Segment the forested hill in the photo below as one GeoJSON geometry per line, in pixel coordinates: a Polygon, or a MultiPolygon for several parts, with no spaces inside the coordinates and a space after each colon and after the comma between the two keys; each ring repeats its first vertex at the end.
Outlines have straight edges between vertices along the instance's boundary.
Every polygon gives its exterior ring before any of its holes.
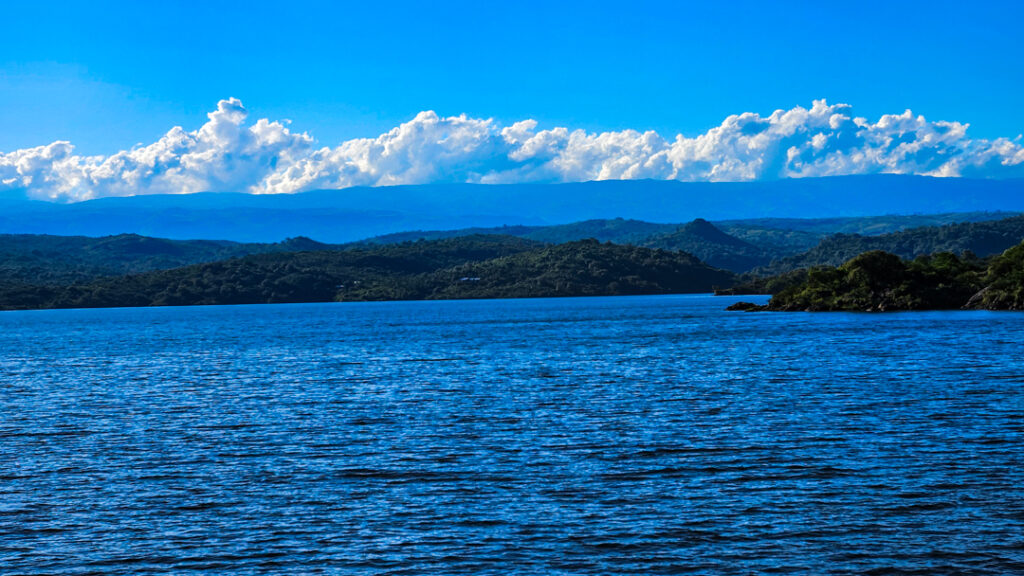
{"type": "Polygon", "coordinates": [[[906,259],[942,252],[962,253],[966,251],[981,257],[1000,253],[1024,240],[1024,215],[999,220],[980,222],[970,222],[938,226],[923,227],[874,236],[840,234],[828,237],[807,252],[777,260],[770,265],[754,270],[757,275],[771,275],[819,265],[837,266],[862,253],[877,250],[888,252],[906,259]]]}
{"type": "MultiPolygon", "coordinates": [[[[701,219],[685,224],[664,224],[625,219],[590,220],[555,226],[511,226],[441,231],[416,231],[390,235],[342,245],[322,243],[302,236],[274,243],[242,243],[220,240],[175,240],[127,234],[104,237],[33,235],[0,235],[0,284],[23,283],[46,285],[88,282],[98,278],[165,269],[255,254],[357,248],[427,239],[454,238],[483,233],[511,236],[555,244],[590,238],[605,241],[689,252],[714,266],[741,273],[779,260],[787,267],[817,263],[831,248],[825,247],[799,258],[784,260],[814,248],[831,230],[865,233],[898,230],[914,224],[981,221],[997,218],[995,213],[950,214],[804,220],[792,219],[768,219],[714,223],[701,219]]],[[[840,254],[845,256],[859,247],[851,247],[840,254]]]]}
{"type": "Polygon", "coordinates": [[[823,240],[834,234],[876,235],[925,226],[931,227],[957,223],[999,220],[1017,214],[993,212],[973,212],[920,215],[904,215],[811,219],[764,219],[711,222],[700,218],[684,224],[663,224],[624,219],[591,220],[555,226],[511,226],[449,230],[413,231],[381,236],[358,242],[352,245],[370,245],[457,237],[472,234],[494,234],[511,235],[551,243],[560,243],[591,238],[603,241],[690,252],[711,265],[740,273],[768,265],[774,261],[796,256],[813,249],[823,240]]]}
{"type": "Polygon", "coordinates": [[[347,286],[337,294],[339,300],[422,299],[505,298],[536,297],[699,293],[732,285],[736,276],[728,271],[712,268],[688,253],[598,242],[594,239],[558,244],[499,258],[473,262],[423,275],[398,280],[347,286]]]}
{"type": "Polygon", "coordinates": [[[834,234],[855,234],[865,236],[874,236],[927,226],[942,226],[955,223],[993,221],[1019,215],[1014,212],[968,212],[962,213],[919,214],[898,214],[879,216],[815,218],[763,218],[740,220],[714,221],[714,225],[724,232],[772,253],[775,258],[795,255],[813,248],[823,239],[834,234]]]}
{"type": "MultiPolygon", "coordinates": [[[[711,221],[699,217],[691,222],[708,222],[721,231],[736,238],[761,247],[777,246],[799,252],[812,247],[822,238],[834,234],[876,235],[925,226],[938,226],[956,223],[999,220],[1019,214],[1015,212],[966,212],[960,213],[925,214],[822,218],[764,218],[737,220],[711,221]],[[769,239],[776,234],[782,234],[790,239],[769,239]]],[[[619,218],[609,219],[596,219],[557,225],[509,225],[493,227],[479,227],[445,230],[413,230],[371,237],[351,244],[379,244],[447,238],[478,234],[495,234],[516,236],[552,243],[560,243],[590,238],[621,244],[642,244],[678,230],[688,223],[659,223],[619,218]]]]}
{"type": "Polygon", "coordinates": [[[746,239],[745,230],[758,230],[771,229],[804,232],[821,237],[834,234],[855,234],[872,236],[928,226],[942,226],[955,223],[990,221],[999,220],[1019,215],[1021,212],[991,211],[980,211],[976,212],[895,214],[879,216],[815,218],[763,218],[715,221],[715,225],[728,233],[746,239]]]}
{"type": "Polygon", "coordinates": [[[732,284],[734,274],[712,268],[686,253],[600,243],[590,240],[552,246],[525,239],[506,236],[471,236],[458,238],[355,249],[261,254],[197,265],[60,286],[14,284],[0,287],[0,309],[309,302],[364,300],[568,296],[705,292],[732,284]]]}
{"type": "Polygon", "coordinates": [[[813,235],[809,240],[797,247],[776,247],[762,248],[725,233],[703,218],[684,224],[659,224],[634,220],[611,219],[607,220],[592,220],[556,226],[507,226],[498,228],[443,231],[422,231],[388,235],[370,239],[356,245],[369,245],[421,239],[452,238],[469,233],[491,233],[506,234],[556,244],[587,239],[691,253],[712,266],[740,273],[769,263],[774,259],[794,254],[817,242],[820,237],[813,235]]]}
{"type": "Polygon", "coordinates": [[[1024,242],[986,260],[961,256],[946,252],[907,261],[896,255],[880,251],[870,251],[859,255],[836,267],[824,267],[811,269],[779,292],[764,307],[742,302],[729,308],[741,310],[800,311],[875,311],[959,309],[1024,310],[1024,242]]]}
{"type": "Polygon", "coordinates": [[[777,250],[759,247],[724,232],[706,220],[697,219],[671,232],[654,235],[642,241],[641,245],[649,247],[684,251],[690,253],[713,266],[738,272],[743,272],[769,263],[776,257],[782,255],[777,250]]]}
{"type": "Polygon", "coordinates": [[[113,276],[179,267],[197,263],[209,262],[253,254],[330,249],[334,247],[305,238],[294,238],[271,244],[239,243],[215,240],[173,240],[140,236],[131,233],[114,236],[95,238],[76,236],[29,235],[0,235],[0,284],[27,283],[46,285],[57,285],[89,281],[100,277],[113,276]]]}
{"type": "Polygon", "coordinates": [[[556,244],[592,238],[602,242],[612,242],[618,244],[640,244],[652,236],[676,230],[681,224],[666,224],[619,218],[613,219],[597,219],[557,225],[531,226],[522,225],[448,230],[412,231],[377,236],[355,244],[381,244],[447,238],[476,234],[490,234],[511,235],[556,244]]]}

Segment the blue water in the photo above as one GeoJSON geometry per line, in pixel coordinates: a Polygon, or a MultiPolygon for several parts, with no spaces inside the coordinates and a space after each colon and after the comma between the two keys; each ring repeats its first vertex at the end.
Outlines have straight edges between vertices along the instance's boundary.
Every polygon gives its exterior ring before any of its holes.
{"type": "Polygon", "coordinates": [[[52,311],[0,313],[0,574],[865,574],[1024,574],[1024,314],[977,312],[871,314],[725,313],[728,297],[654,297],[52,311]]]}

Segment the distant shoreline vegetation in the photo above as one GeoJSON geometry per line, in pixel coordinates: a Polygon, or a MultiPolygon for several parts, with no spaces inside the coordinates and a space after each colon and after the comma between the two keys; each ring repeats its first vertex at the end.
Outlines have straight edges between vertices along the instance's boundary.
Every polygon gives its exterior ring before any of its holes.
{"type": "Polygon", "coordinates": [[[660,294],[710,292],[716,287],[734,284],[736,274],[710,267],[687,253],[585,240],[553,245],[513,237],[476,235],[458,238],[336,250],[266,253],[182,267],[55,286],[10,283],[0,289],[0,307],[7,309],[124,307],[361,301],[504,298],[660,294]]]}
{"type": "Polygon", "coordinates": [[[984,213],[965,214],[821,219],[770,219],[710,222],[700,219],[684,224],[658,224],[624,219],[594,220],[554,226],[517,226],[393,234],[347,244],[325,244],[303,237],[270,244],[204,240],[171,240],[126,234],[99,238],[37,235],[0,235],[0,310],[359,301],[508,298],[700,293],[774,295],[766,306],[740,302],[730,309],[782,311],[874,311],[948,309],[1024,310],[1024,216],[984,213]]]}

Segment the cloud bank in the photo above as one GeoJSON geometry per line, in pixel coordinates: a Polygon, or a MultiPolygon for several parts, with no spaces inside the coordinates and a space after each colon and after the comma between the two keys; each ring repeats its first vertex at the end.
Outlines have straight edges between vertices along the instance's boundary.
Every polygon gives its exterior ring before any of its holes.
{"type": "Polygon", "coordinates": [[[317,147],[310,134],[291,132],[286,123],[261,119],[249,124],[247,111],[237,98],[220,101],[203,126],[191,132],[176,126],[156,142],[107,156],[78,156],[66,141],[0,154],[0,189],[25,189],[32,197],[72,201],[108,196],[209,191],[244,191],[254,193],[290,193],[313,189],[449,182],[494,183],[535,182],[567,182],[612,179],[666,179],[686,181],[737,181],[798,177],[885,173],[992,178],[1024,177],[1024,148],[1020,138],[974,139],[967,136],[968,124],[929,120],[908,110],[898,115],[883,115],[876,123],[854,115],[851,106],[816,100],[810,108],[797,107],[763,116],[752,112],[727,117],[721,125],[690,139],[679,134],[670,140],[654,132],[625,131],[594,133],[562,127],[541,130],[533,119],[502,126],[493,120],[462,116],[441,117],[429,110],[377,137],[349,140],[335,147],[317,147]]]}

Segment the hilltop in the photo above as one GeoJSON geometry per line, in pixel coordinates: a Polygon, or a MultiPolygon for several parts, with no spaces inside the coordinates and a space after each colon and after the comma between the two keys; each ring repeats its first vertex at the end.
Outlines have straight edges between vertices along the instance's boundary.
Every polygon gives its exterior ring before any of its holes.
{"type": "Polygon", "coordinates": [[[76,236],[30,235],[0,235],[0,284],[23,283],[54,285],[88,281],[96,278],[174,268],[197,263],[228,259],[254,254],[328,249],[332,246],[301,237],[268,244],[241,243],[219,240],[175,240],[147,237],[134,234],[120,235],[96,238],[76,236]]]}
{"type": "Polygon", "coordinates": [[[704,219],[697,219],[671,232],[656,234],[643,240],[640,245],[649,247],[685,251],[716,267],[741,272],[770,263],[772,259],[783,255],[782,250],[756,246],[751,243],[726,233],[704,219]]]}

